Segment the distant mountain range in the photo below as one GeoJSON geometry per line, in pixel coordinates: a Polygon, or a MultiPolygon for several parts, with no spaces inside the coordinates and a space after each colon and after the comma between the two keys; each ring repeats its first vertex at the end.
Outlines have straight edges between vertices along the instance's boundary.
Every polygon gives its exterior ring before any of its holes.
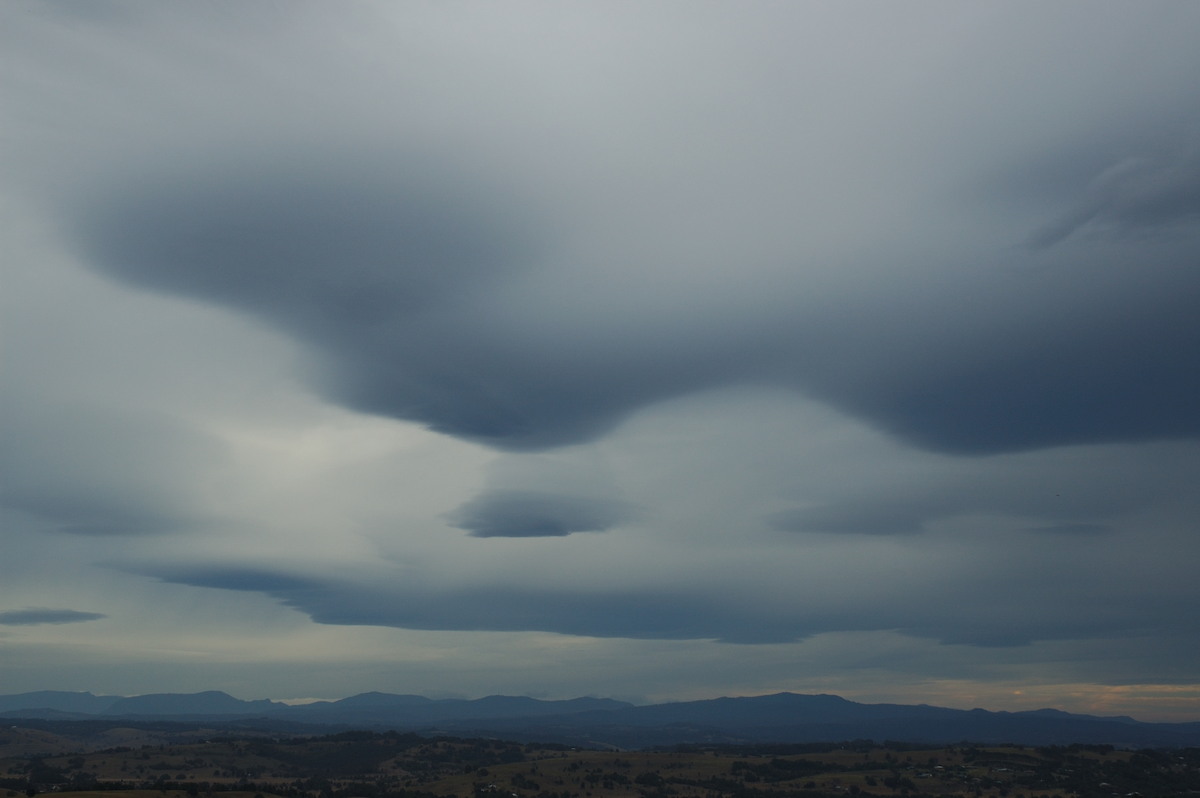
{"type": "Polygon", "coordinates": [[[44,691],[0,696],[0,717],[18,719],[201,723],[211,726],[297,727],[387,729],[468,736],[488,736],[586,746],[633,748],[680,744],[747,744],[820,742],[861,739],[921,743],[1106,744],[1130,748],[1200,746],[1200,723],[1143,723],[1127,717],[1097,717],[1046,709],[1023,712],[994,712],[981,709],[961,710],[924,705],[861,704],[832,695],[779,694],[638,706],[617,700],[589,698],[549,701],[526,697],[494,696],[478,699],[431,699],[420,696],[370,692],[339,700],[292,706],[267,700],[243,701],[218,691],[189,694],[160,694],[125,697],[72,692],[44,691]]]}

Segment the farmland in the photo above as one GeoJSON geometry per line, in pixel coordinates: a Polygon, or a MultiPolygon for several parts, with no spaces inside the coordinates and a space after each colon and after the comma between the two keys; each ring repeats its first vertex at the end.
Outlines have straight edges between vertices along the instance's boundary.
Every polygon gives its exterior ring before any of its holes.
{"type": "Polygon", "coordinates": [[[638,751],[591,750],[560,745],[422,736],[392,732],[350,732],[321,736],[203,736],[205,730],[169,733],[163,730],[109,729],[89,744],[45,729],[12,727],[0,733],[0,798],[55,792],[60,798],[258,798],[637,798],[809,798],[842,797],[1107,798],[1114,796],[1169,796],[1200,793],[1200,749],[1126,751],[1104,746],[943,746],[883,745],[862,741],[830,744],[694,747],[638,751]],[[98,739],[123,744],[99,747],[98,739]]]}

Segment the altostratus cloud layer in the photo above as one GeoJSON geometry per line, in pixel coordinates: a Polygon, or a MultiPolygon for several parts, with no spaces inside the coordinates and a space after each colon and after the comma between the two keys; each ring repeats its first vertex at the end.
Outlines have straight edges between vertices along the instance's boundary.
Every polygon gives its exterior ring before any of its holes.
{"type": "Polygon", "coordinates": [[[416,6],[12,4],[4,8],[6,231],[2,483],[6,547],[1,633],[28,686],[143,692],[193,677],[248,690],[325,694],[380,689],[683,695],[824,687],[901,698],[954,683],[964,700],[1014,683],[1071,685],[1078,706],[1116,685],[1194,685],[1197,434],[1200,430],[1200,109],[1194,36],[1200,12],[1186,5],[846,4],[416,6]],[[329,684],[326,650],[336,636],[344,684],[329,684]],[[281,654],[270,670],[252,642],[271,638],[281,654]],[[114,664],[136,654],[144,664],[119,684],[114,664]],[[626,664],[564,676],[580,660],[626,664]],[[78,666],[45,665],[68,650],[78,666]]]}

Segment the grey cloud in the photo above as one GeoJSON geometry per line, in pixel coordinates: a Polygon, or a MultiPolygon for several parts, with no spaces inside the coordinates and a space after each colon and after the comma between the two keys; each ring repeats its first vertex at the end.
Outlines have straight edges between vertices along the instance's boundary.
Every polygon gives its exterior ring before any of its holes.
{"type": "Polygon", "coordinates": [[[892,594],[867,581],[858,585],[854,571],[845,572],[846,587],[860,598],[816,597],[800,602],[782,596],[773,601],[752,600],[735,592],[716,590],[710,583],[646,585],[608,589],[568,589],[533,583],[499,584],[492,582],[427,584],[401,579],[386,584],[223,565],[146,567],[139,571],[167,582],[267,594],[321,623],[436,630],[540,631],[583,636],[674,640],[711,639],[744,644],[791,642],[831,631],[896,631],[949,644],[987,647],[1028,645],[1034,641],[1130,637],[1152,630],[1160,634],[1191,633],[1196,621],[1171,615],[1177,600],[1169,595],[1147,593],[1136,586],[1137,573],[1117,576],[1085,569],[1063,574],[1051,552],[1025,552],[1015,548],[993,564],[967,563],[934,568],[892,594]]]}
{"type": "Polygon", "coordinates": [[[929,511],[919,507],[867,501],[845,504],[827,504],[779,513],[768,519],[771,526],[782,531],[844,533],[875,535],[908,534],[920,531],[929,511]]]}
{"type": "MultiPolygon", "coordinates": [[[[1089,125],[1078,131],[1052,110],[1056,95],[1044,86],[988,100],[998,124],[983,136],[955,98],[980,102],[962,86],[910,81],[891,103],[936,109],[923,128],[868,136],[831,134],[806,111],[810,81],[791,79],[832,53],[803,55],[787,78],[773,76],[750,53],[797,59],[795,43],[769,36],[771,14],[761,16],[729,29],[729,59],[712,67],[722,80],[695,81],[691,69],[624,72],[607,55],[559,53],[561,69],[601,85],[618,80],[593,106],[577,91],[565,109],[545,98],[558,85],[501,45],[490,67],[511,79],[503,102],[481,102],[474,72],[464,76],[452,44],[415,51],[424,68],[396,73],[403,125],[360,97],[345,107],[344,130],[309,117],[305,87],[255,82],[194,110],[187,123],[135,137],[143,148],[101,138],[83,175],[36,181],[86,263],[130,284],[232,307],[307,344],[313,383],[325,396],[358,410],[416,421],[441,432],[511,451],[541,450],[595,440],[639,410],[671,397],[728,385],[769,384],[803,391],[922,447],[964,454],[1071,444],[1200,435],[1200,323],[1192,309],[1200,302],[1200,239],[1188,230],[1200,183],[1193,132],[1181,129],[1173,103],[1146,104],[1133,126],[1110,94],[1091,87],[1076,100],[1089,125]],[[1028,165],[1062,153],[1072,133],[1092,172],[1128,162],[1100,179],[1032,194],[1028,165]],[[1007,205],[967,204],[932,176],[946,172],[956,186],[987,179],[1008,189],[1007,205]],[[1095,221],[1140,229],[1098,254],[1071,232],[1095,221]],[[454,134],[407,121],[446,107],[429,99],[444,93],[463,104],[454,134]],[[254,130],[260,91],[284,91],[269,137],[254,130]],[[1025,251],[1007,217],[1054,219],[1025,251]],[[444,76],[417,93],[400,77],[414,71],[444,76]],[[731,108],[730,113],[694,117],[696,108],[731,108]]],[[[940,73],[983,79],[1012,55],[986,37],[969,64],[936,50],[940,73]]],[[[653,18],[679,67],[708,65],[707,40],[653,18]]],[[[856,115],[845,126],[890,130],[889,106],[873,113],[824,86],[814,99],[856,115]]],[[[1170,79],[1165,94],[1184,96],[1178,63],[1150,61],[1130,81],[1170,79]]],[[[1071,55],[1071,64],[1088,64],[1107,38],[1071,55]]],[[[1141,92],[1124,91],[1121,102],[1141,103],[1141,92]]],[[[210,77],[182,72],[203,87],[210,77]]],[[[1071,167],[1060,184],[1087,170],[1071,167]]]]}
{"type": "MultiPolygon", "coordinates": [[[[1190,409],[1200,397],[1197,354],[1200,349],[1200,326],[1183,314],[1182,305],[1200,299],[1195,285],[1181,285],[1178,299],[1166,301],[1157,311],[1146,305],[1119,310],[1106,322],[1097,321],[1061,336],[1051,331],[1038,345],[989,356],[988,351],[953,350],[938,353],[946,357],[941,372],[927,371],[924,379],[877,385],[879,394],[841,395],[843,406],[858,406],[866,417],[878,419],[885,428],[921,446],[960,453],[1003,452],[1060,445],[1196,437],[1200,432],[1200,421],[1190,409]]],[[[1173,257],[1167,268],[1177,269],[1182,265],[1173,257]]]]}
{"type": "Polygon", "coordinates": [[[1200,145],[1188,141],[1187,152],[1170,157],[1166,162],[1157,162],[1144,158],[1130,158],[1107,168],[1087,186],[1085,199],[1059,219],[1034,232],[1027,243],[1036,249],[1047,248],[1058,244],[1090,224],[1112,227],[1125,234],[1143,231],[1149,227],[1163,226],[1193,221],[1200,213],[1200,145]]]}
{"type": "MultiPolygon", "coordinates": [[[[948,497],[938,490],[903,504],[867,496],[843,502],[829,503],[776,513],[766,519],[772,528],[787,532],[876,535],[914,534],[925,530],[930,522],[968,514],[1020,513],[1023,509],[1036,513],[1040,511],[1050,516],[1063,515],[1070,517],[1071,509],[1067,507],[1057,511],[1047,509],[1044,502],[1022,502],[1001,488],[992,495],[948,497]]],[[[1026,531],[1041,534],[1095,535],[1111,531],[1111,525],[1089,521],[1064,520],[1058,523],[1022,528],[1026,531]]],[[[1103,508],[1095,507],[1089,511],[1094,516],[1108,515],[1103,508]]],[[[1139,502],[1127,502],[1125,512],[1137,506],[1139,502]]]]}
{"type": "Polygon", "coordinates": [[[49,529],[72,534],[101,535],[142,535],[185,531],[211,515],[189,495],[190,481],[220,460],[221,446],[186,425],[159,413],[84,405],[69,399],[20,396],[9,390],[0,392],[8,411],[0,422],[0,504],[41,518],[49,529]]]}
{"type": "MultiPolygon", "coordinates": [[[[471,185],[456,169],[404,168],[395,155],[368,154],[322,167],[268,155],[251,169],[234,161],[140,185],[132,179],[113,196],[80,204],[72,211],[80,248],[89,262],[128,282],[229,305],[278,326],[311,346],[314,382],[326,395],[357,409],[419,421],[439,431],[511,450],[537,450],[595,439],[641,406],[691,391],[748,382],[784,384],[808,392],[926,448],[964,452],[1020,450],[1055,445],[1200,435],[1200,325],[1192,309],[1200,302],[1200,279],[1186,266],[1200,255],[1199,237],[1184,233],[1115,245],[1095,264],[1096,253],[1076,248],[1056,253],[1049,273],[968,275],[945,264],[919,267],[912,287],[888,294],[867,292],[832,311],[787,314],[779,301],[793,291],[801,309],[803,284],[756,284],[752,268],[745,278],[762,301],[725,304],[706,294],[692,295],[696,314],[673,318],[674,295],[635,296],[617,288],[614,299],[633,302],[630,313],[600,316],[589,310],[588,277],[564,277],[558,263],[578,258],[529,206],[488,184],[471,185]]],[[[963,251],[958,259],[991,259],[994,253],[963,251]]],[[[896,251],[901,273],[914,257],[896,251]]],[[[647,264],[649,271],[679,265],[647,264]]]]}
{"type": "Polygon", "coordinates": [[[509,216],[515,198],[488,191],[478,178],[469,184],[450,167],[430,168],[418,152],[408,154],[409,165],[399,165],[383,157],[298,151],[282,158],[278,153],[237,153],[224,163],[219,157],[200,171],[162,175],[86,203],[75,213],[76,234],[97,266],[114,276],[140,286],[200,297],[258,314],[305,339],[337,348],[364,345],[448,292],[486,291],[494,280],[528,263],[532,255],[526,235],[509,216]]]}
{"type": "Polygon", "coordinates": [[[938,619],[931,623],[928,617],[894,627],[897,631],[914,636],[934,639],[946,645],[966,645],[987,648],[1024,647],[1040,641],[1069,640],[1102,640],[1117,641],[1134,637],[1153,629],[1165,637],[1190,634],[1197,625],[1185,619],[1171,625],[1170,633],[1164,635],[1160,615],[1169,611],[1169,605],[1160,599],[1143,601],[1131,596],[1127,607],[1110,598],[1104,601],[1104,618],[1097,614],[1094,592],[1078,585],[1056,586],[1048,582],[1038,585],[1022,582],[1019,577],[1010,582],[1009,589],[1028,591],[1024,597],[1007,596],[1002,588],[990,593],[986,601],[972,601],[960,595],[956,600],[964,603],[963,611],[951,620],[947,618],[938,619]],[[1028,613],[1029,617],[1021,619],[1019,613],[1028,613]]]}
{"type": "Polygon", "coordinates": [[[136,502],[76,496],[68,489],[63,489],[62,493],[54,494],[47,492],[35,497],[25,496],[15,497],[8,495],[2,497],[7,506],[27,512],[46,520],[49,530],[65,534],[94,536],[143,535],[177,533],[195,526],[195,521],[154,507],[140,506],[136,502]]]}
{"type": "Polygon", "coordinates": [[[364,153],[329,163],[329,154],[297,153],[287,160],[268,153],[208,165],[201,172],[170,175],[74,206],[72,232],[90,264],[132,284],[229,305],[274,324],[309,344],[316,357],[309,375],[323,393],[355,409],[423,422],[436,430],[510,449],[544,448],[594,437],[657,390],[641,386],[571,352],[573,332],[560,342],[530,336],[540,308],[533,306],[510,314],[489,304],[488,295],[546,257],[541,251],[554,236],[546,219],[535,235],[522,215],[521,191],[467,180],[456,167],[405,166],[403,160],[425,161],[421,153],[397,155],[367,148],[364,153]]]}
{"type": "Polygon", "coordinates": [[[808,635],[799,625],[789,624],[785,627],[745,623],[745,618],[724,599],[703,593],[683,594],[666,588],[580,592],[548,589],[536,586],[408,586],[401,584],[383,588],[326,578],[284,574],[279,572],[220,566],[212,567],[146,569],[142,572],[168,582],[204,587],[265,593],[325,624],[389,626],[408,629],[494,631],[545,631],[586,636],[664,639],[694,639],[716,637],[734,642],[756,643],[795,639],[808,635]]]}
{"type": "Polygon", "coordinates": [[[1187,444],[1163,444],[1140,451],[1128,446],[1066,448],[1051,452],[1006,454],[965,462],[932,455],[906,457],[909,468],[898,471],[887,461],[874,468],[863,466],[853,485],[823,487],[824,501],[773,514],[766,519],[768,525],[780,531],[877,535],[910,534],[928,530],[934,522],[969,524],[988,518],[1014,531],[1069,534],[1097,534],[1115,529],[1120,521],[1152,506],[1172,489],[1174,467],[1185,465],[1185,472],[1195,468],[1187,444]],[[1045,523],[1030,524],[1035,518],[1045,523]]]}
{"type": "MultiPolygon", "coordinates": [[[[202,171],[116,189],[116,195],[77,205],[70,215],[86,260],[126,282],[230,305],[281,328],[312,347],[314,382],[326,395],[357,409],[423,422],[435,430],[515,451],[542,449],[595,439],[641,406],[698,389],[749,382],[782,384],[805,391],[924,447],[965,453],[1013,450],[1068,444],[1200,435],[1200,323],[1192,310],[1200,299],[1200,281],[1187,266],[1200,252],[1198,237],[1181,231],[1113,247],[1088,268],[1106,271],[1094,282],[1080,272],[1093,253],[1073,250],[1056,254],[1055,274],[969,274],[937,263],[946,280],[916,275],[904,291],[839,300],[836,312],[786,314],[774,305],[803,284],[774,288],[768,280],[749,290],[770,303],[737,301],[708,318],[702,308],[721,301],[703,294],[692,297],[699,315],[676,319],[668,310],[678,298],[614,294],[635,310],[605,317],[588,310],[587,278],[572,286],[556,263],[581,256],[563,247],[536,212],[485,182],[472,186],[455,170],[425,165],[411,172],[371,153],[323,167],[266,156],[252,168],[219,161],[202,171]]],[[[960,259],[990,259],[991,253],[963,251],[960,259]]],[[[899,251],[900,272],[915,256],[899,251]]]]}
{"type": "Polygon", "coordinates": [[[66,624],[98,620],[108,617],[99,613],[78,611],[67,609],[29,608],[21,610],[4,611],[0,612],[0,625],[16,626],[50,624],[66,624]]]}
{"type": "MultiPolygon", "coordinates": [[[[323,590],[321,581],[302,576],[298,576],[262,569],[227,567],[214,567],[201,569],[173,567],[143,571],[146,575],[153,576],[167,582],[226,590],[262,592],[270,595],[294,597],[323,590]]],[[[128,570],[137,573],[133,568],[128,570]]]]}
{"type": "Polygon", "coordinates": [[[466,530],[476,537],[544,537],[565,536],[573,533],[605,531],[619,525],[631,517],[631,509],[623,503],[579,496],[569,496],[529,491],[492,491],[477,497],[450,514],[448,521],[454,526],[466,530]]]}
{"type": "Polygon", "coordinates": [[[1111,526],[1097,523],[1062,523],[1044,526],[1031,527],[1026,530],[1038,534],[1067,535],[1088,536],[1108,534],[1112,531],[1111,526]]]}

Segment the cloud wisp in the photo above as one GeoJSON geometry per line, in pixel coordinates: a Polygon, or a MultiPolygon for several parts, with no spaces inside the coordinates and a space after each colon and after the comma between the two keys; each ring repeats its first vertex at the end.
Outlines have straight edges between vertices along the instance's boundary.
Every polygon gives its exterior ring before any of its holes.
{"type": "Polygon", "coordinates": [[[12,610],[0,612],[0,625],[9,626],[26,626],[48,624],[69,624],[100,620],[106,618],[105,614],[67,609],[35,608],[25,608],[20,610],[12,610]]]}

